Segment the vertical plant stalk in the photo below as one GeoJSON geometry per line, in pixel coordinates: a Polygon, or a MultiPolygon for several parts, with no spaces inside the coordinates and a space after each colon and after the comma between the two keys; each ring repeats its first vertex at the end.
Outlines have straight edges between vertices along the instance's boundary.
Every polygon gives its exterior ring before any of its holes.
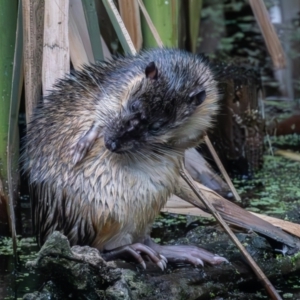
{"type": "Polygon", "coordinates": [[[100,61],[104,60],[103,48],[101,40],[101,36],[99,26],[98,18],[96,10],[95,1],[96,0],[82,0],[82,4],[85,16],[85,18],[90,38],[90,40],[95,61],[100,61]]]}
{"type": "Polygon", "coordinates": [[[102,0],[103,3],[111,21],[118,37],[125,52],[131,54],[135,55],[137,51],[136,50],[132,42],[129,34],[116,7],[113,1],[114,0],[102,0]]]}
{"type": "Polygon", "coordinates": [[[156,44],[160,47],[162,47],[164,46],[159,34],[150,17],[144,5],[142,0],[137,0],[139,4],[140,8],[152,34],[154,39],[155,39],[156,44]]]}
{"type": "Polygon", "coordinates": [[[44,96],[48,94],[47,93],[53,86],[57,78],[60,78],[70,71],[70,64],[69,43],[68,30],[69,8],[69,0],[51,1],[53,0],[45,0],[44,32],[43,54],[42,73],[43,92],[44,96]]]}
{"type": "Polygon", "coordinates": [[[135,48],[138,52],[141,48],[143,39],[142,35],[141,26],[140,15],[139,6],[136,0],[120,0],[118,1],[119,5],[120,14],[125,25],[128,31],[135,48]]]}
{"type": "Polygon", "coordinates": [[[189,0],[188,3],[188,10],[189,16],[188,20],[189,24],[189,30],[188,35],[189,33],[190,48],[193,53],[195,53],[197,48],[199,31],[200,27],[200,19],[202,4],[202,0],[189,0]]]}
{"type": "Polygon", "coordinates": [[[263,0],[248,0],[251,6],[255,17],[258,23],[263,35],[268,51],[272,59],[274,67],[277,69],[281,69],[285,68],[286,64],[285,55],[281,44],[273,25],[270,20],[269,15],[263,0]]]}
{"type": "Polygon", "coordinates": [[[36,106],[41,96],[42,82],[42,63],[43,41],[44,10],[45,0],[22,0],[23,18],[23,41],[24,69],[25,87],[26,119],[27,125],[30,120],[33,110],[36,106]]]}
{"type": "MultiPolygon", "coordinates": [[[[87,56],[90,63],[94,63],[95,61],[88,29],[85,14],[83,8],[82,0],[73,0],[71,1],[70,2],[69,20],[70,22],[72,16],[75,23],[82,43],[81,47],[84,47],[87,56]]],[[[71,41],[70,44],[70,50],[72,50],[71,47],[71,41]]]]}
{"type": "MultiPolygon", "coordinates": [[[[176,0],[167,0],[169,1],[161,0],[144,0],[144,4],[147,11],[153,23],[156,28],[163,43],[167,47],[178,47],[178,41],[179,39],[178,34],[179,28],[178,24],[179,20],[179,9],[180,1],[176,0]]],[[[149,30],[147,23],[143,18],[142,20],[142,29],[144,40],[144,46],[148,48],[156,46],[156,42],[152,34],[151,30],[149,30]]]]}
{"type": "Polygon", "coordinates": [[[7,218],[8,200],[8,181],[7,158],[8,135],[9,129],[9,117],[12,82],[13,64],[16,32],[18,0],[12,0],[8,1],[4,0],[0,0],[0,14],[1,12],[0,21],[0,99],[1,103],[0,108],[0,182],[0,200],[1,218],[0,222],[1,226],[1,232],[4,234],[8,234],[8,227],[6,222],[9,222],[10,228],[12,227],[9,218],[7,218]]]}
{"type": "Polygon", "coordinates": [[[18,118],[23,81],[23,24],[21,0],[19,0],[18,11],[17,24],[16,39],[14,53],[12,84],[9,118],[8,144],[7,161],[9,200],[9,214],[13,247],[15,262],[17,262],[17,247],[16,224],[14,208],[14,205],[17,201],[19,181],[18,165],[19,159],[19,141],[18,118]]]}
{"type": "Polygon", "coordinates": [[[241,202],[241,199],[230,178],[221,161],[210,140],[206,133],[205,135],[204,138],[204,140],[210,152],[214,159],[214,160],[230,189],[233,194],[234,197],[237,202],[241,202]]]}
{"type": "Polygon", "coordinates": [[[93,63],[94,59],[93,52],[90,46],[90,56],[93,58],[90,61],[85,45],[87,44],[91,46],[89,42],[89,37],[86,25],[85,27],[86,31],[84,37],[88,39],[84,42],[80,31],[79,26],[84,26],[86,23],[85,17],[83,11],[81,0],[74,0],[70,2],[69,21],[69,36],[70,56],[73,66],[76,70],[80,70],[81,67],[85,64],[89,64],[89,62],[93,63]]]}

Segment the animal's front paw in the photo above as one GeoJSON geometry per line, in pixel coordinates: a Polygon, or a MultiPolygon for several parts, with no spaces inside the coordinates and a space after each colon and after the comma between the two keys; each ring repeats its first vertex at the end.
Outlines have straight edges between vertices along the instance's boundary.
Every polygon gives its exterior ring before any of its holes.
{"type": "Polygon", "coordinates": [[[170,262],[177,262],[190,263],[196,266],[199,265],[204,265],[204,262],[208,263],[212,265],[216,265],[224,262],[228,262],[226,258],[220,256],[212,253],[204,249],[194,246],[174,245],[176,246],[160,246],[160,253],[166,257],[170,262]]]}
{"type": "Polygon", "coordinates": [[[73,158],[72,161],[74,165],[75,165],[83,159],[90,148],[90,144],[84,137],[80,139],[76,145],[71,148],[70,153],[73,158]]]}
{"type": "Polygon", "coordinates": [[[93,146],[96,140],[100,133],[100,130],[98,126],[94,125],[86,132],[86,134],[81,137],[75,145],[71,148],[70,153],[71,157],[73,157],[72,161],[75,166],[78,162],[79,162],[85,157],[87,153],[93,146]]]}

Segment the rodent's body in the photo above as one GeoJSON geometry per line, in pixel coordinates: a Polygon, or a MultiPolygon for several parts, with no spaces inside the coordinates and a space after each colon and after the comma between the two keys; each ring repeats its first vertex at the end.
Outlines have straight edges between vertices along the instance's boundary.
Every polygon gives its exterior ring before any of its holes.
{"type": "Polygon", "coordinates": [[[157,49],[142,53],[134,57],[121,57],[107,63],[86,67],[80,72],[76,72],[64,79],[59,81],[35,112],[28,130],[25,155],[25,167],[37,199],[34,203],[34,217],[41,244],[53,230],[58,230],[67,235],[72,244],[86,244],[106,250],[140,241],[148,234],[154,219],[178,185],[179,173],[179,161],[186,149],[197,145],[204,131],[211,125],[212,116],[217,112],[217,87],[208,64],[202,58],[177,50],[157,49]]]}

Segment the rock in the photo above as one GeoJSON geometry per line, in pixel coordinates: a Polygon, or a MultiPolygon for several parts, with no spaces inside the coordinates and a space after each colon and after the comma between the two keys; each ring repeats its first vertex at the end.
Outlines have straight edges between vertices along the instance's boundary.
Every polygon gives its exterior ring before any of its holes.
{"type": "MultiPolygon", "coordinates": [[[[186,237],[176,240],[176,244],[199,244],[199,240],[204,243],[208,242],[207,249],[226,257],[231,262],[216,266],[206,266],[202,268],[198,268],[188,265],[173,266],[169,264],[166,271],[162,272],[157,266],[149,262],[145,271],[135,264],[120,261],[110,262],[104,261],[98,250],[90,247],[75,246],[71,248],[66,237],[56,231],[52,234],[41,249],[34,261],[28,262],[27,266],[45,274],[48,280],[42,291],[25,295],[23,299],[30,300],[59,299],[80,299],[135,300],[144,299],[149,300],[178,299],[216,299],[220,297],[234,299],[257,299],[254,293],[247,291],[247,286],[253,286],[253,291],[257,292],[260,287],[254,274],[241,255],[239,251],[233,243],[229,241],[227,235],[219,228],[215,226],[199,226],[188,233],[186,237]],[[240,291],[245,288],[246,292],[240,291]]],[[[271,281],[274,276],[281,276],[300,269],[300,255],[276,257],[267,239],[254,233],[237,233],[238,237],[264,271],[271,281]]],[[[262,295],[267,293],[261,289],[262,295]]]]}

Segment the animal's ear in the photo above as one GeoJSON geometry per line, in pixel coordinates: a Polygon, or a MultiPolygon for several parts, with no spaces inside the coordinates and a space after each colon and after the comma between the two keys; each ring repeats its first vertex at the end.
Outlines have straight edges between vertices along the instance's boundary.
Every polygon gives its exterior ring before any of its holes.
{"type": "Polygon", "coordinates": [[[151,79],[156,80],[158,76],[158,71],[156,66],[154,62],[151,62],[146,66],[145,71],[146,78],[147,78],[151,79]]]}
{"type": "Polygon", "coordinates": [[[202,104],[206,97],[206,91],[202,89],[195,89],[194,91],[189,94],[189,96],[191,100],[192,103],[193,101],[195,105],[198,106],[201,104],[202,104]]]}

